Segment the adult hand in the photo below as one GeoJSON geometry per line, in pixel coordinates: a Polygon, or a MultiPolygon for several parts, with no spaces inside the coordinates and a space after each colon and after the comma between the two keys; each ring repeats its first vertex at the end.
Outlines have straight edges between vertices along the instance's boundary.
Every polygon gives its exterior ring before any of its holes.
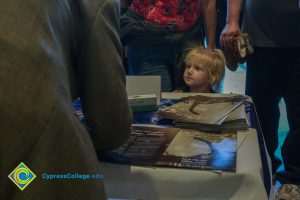
{"type": "Polygon", "coordinates": [[[229,24],[228,22],[222,31],[220,38],[220,42],[222,47],[226,50],[229,50],[232,46],[234,36],[238,35],[240,33],[240,29],[238,24],[229,24]]]}

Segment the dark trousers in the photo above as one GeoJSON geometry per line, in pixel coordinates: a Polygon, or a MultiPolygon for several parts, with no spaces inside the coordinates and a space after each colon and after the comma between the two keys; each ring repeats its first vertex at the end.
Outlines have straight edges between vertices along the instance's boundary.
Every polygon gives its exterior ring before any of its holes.
{"type": "Polygon", "coordinates": [[[161,77],[161,88],[163,92],[169,92],[173,90],[174,69],[176,60],[177,54],[180,53],[176,45],[151,43],[141,43],[137,41],[131,41],[128,45],[129,49],[128,62],[128,75],[157,75],[161,77]]]}
{"type": "Polygon", "coordinates": [[[286,171],[278,176],[281,181],[285,183],[287,182],[299,184],[300,182],[300,47],[286,48],[254,47],[254,54],[251,55],[247,61],[246,94],[252,97],[255,104],[266,144],[267,148],[272,160],[273,172],[281,165],[280,160],[275,157],[274,153],[278,145],[278,137],[277,133],[280,114],[278,104],[279,100],[283,97],[286,104],[287,114],[290,130],[281,149],[284,166],[286,171]]]}

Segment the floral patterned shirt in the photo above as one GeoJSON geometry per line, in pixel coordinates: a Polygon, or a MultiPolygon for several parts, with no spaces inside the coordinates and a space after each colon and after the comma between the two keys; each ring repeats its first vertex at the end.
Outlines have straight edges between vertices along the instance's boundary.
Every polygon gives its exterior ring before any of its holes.
{"type": "Polygon", "coordinates": [[[169,30],[178,32],[183,31],[193,26],[200,15],[200,0],[133,0],[131,5],[131,9],[140,15],[144,17],[146,22],[152,23],[163,27],[169,30]]]}

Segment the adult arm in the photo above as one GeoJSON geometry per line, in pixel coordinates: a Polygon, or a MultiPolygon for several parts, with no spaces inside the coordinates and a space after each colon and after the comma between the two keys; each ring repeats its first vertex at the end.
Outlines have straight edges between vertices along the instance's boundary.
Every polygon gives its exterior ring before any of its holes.
{"type": "Polygon", "coordinates": [[[80,65],[80,69],[82,78],[81,85],[81,96],[83,104],[83,110],[86,117],[86,121],[91,130],[91,136],[97,150],[113,149],[119,146],[127,139],[131,125],[131,112],[128,103],[125,85],[125,74],[122,62],[122,48],[119,36],[119,5],[113,0],[104,0],[104,1],[97,13],[89,33],[83,44],[83,48],[81,48],[82,59],[80,65]]]}
{"type": "Polygon", "coordinates": [[[206,35],[207,42],[208,48],[212,48],[211,49],[215,48],[216,26],[216,17],[217,19],[216,10],[216,0],[201,0],[200,3],[202,10],[204,19],[206,35]]]}
{"type": "Polygon", "coordinates": [[[229,49],[231,45],[233,37],[234,36],[240,32],[239,21],[240,11],[242,0],[227,0],[227,13],[226,24],[221,34],[220,39],[221,44],[225,49],[229,49]]]}

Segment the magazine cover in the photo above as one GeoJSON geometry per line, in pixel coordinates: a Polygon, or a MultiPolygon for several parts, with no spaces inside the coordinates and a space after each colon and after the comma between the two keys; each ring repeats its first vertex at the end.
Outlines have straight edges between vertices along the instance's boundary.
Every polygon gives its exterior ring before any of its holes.
{"type": "Polygon", "coordinates": [[[130,136],[127,142],[116,150],[106,152],[102,158],[107,161],[126,164],[146,165],[157,166],[164,166],[184,168],[230,171],[236,171],[237,135],[236,131],[216,133],[208,133],[189,129],[171,128],[144,126],[133,126],[130,136]]]}
{"type": "Polygon", "coordinates": [[[192,168],[213,170],[232,171],[236,171],[236,163],[237,141],[237,135],[236,131],[224,132],[220,133],[208,133],[200,131],[189,129],[181,129],[177,134],[164,152],[162,156],[160,156],[156,164],[157,165],[166,166],[170,166],[188,168],[192,168]]]}

